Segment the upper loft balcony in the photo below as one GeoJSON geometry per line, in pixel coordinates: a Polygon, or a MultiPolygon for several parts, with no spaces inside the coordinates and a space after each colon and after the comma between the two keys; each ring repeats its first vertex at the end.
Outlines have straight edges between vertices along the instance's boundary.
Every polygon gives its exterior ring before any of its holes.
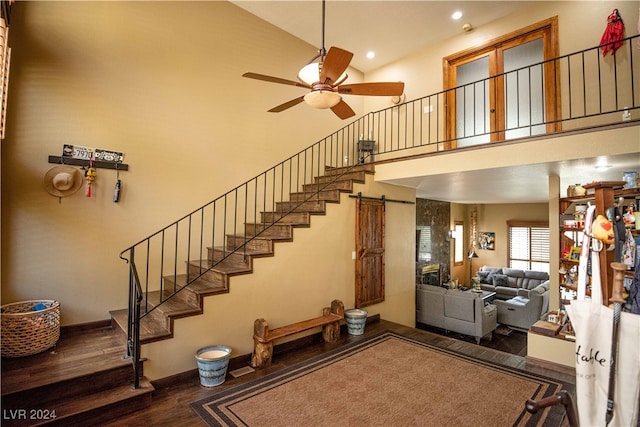
{"type": "Polygon", "coordinates": [[[604,55],[606,45],[598,46],[494,75],[366,115],[328,138],[340,141],[355,141],[344,149],[354,161],[375,161],[378,165],[376,179],[395,184],[416,187],[418,197],[467,203],[534,202],[548,199],[547,181],[541,180],[534,189],[518,183],[518,177],[539,173],[544,178],[560,167],[571,168],[573,172],[560,186],[596,180],[621,180],[624,170],[637,170],[640,165],[640,139],[637,126],[640,122],[640,36],[635,35],[617,43],[604,55]],[[605,155],[616,161],[605,175],[598,175],[593,168],[599,157],[605,155]],[[358,152],[356,139],[370,140],[374,147],[372,156],[366,157],[370,152],[358,152]],[[476,183],[485,187],[495,185],[495,190],[484,196],[479,195],[476,183]],[[518,198],[500,196],[525,189],[528,194],[518,198]],[[464,182],[455,174],[466,173],[464,182]],[[503,172],[500,180],[490,177],[503,172]]]}

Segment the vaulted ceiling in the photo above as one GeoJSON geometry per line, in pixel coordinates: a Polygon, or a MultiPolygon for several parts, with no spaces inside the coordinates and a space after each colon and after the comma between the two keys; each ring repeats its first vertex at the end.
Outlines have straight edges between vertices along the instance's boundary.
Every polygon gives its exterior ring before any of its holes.
{"type": "MultiPolygon", "coordinates": [[[[335,45],[355,53],[351,65],[365,73],[395,61],[438,42],[463,33],[463,25],[468,24],[473,28],[481,26],[535,3],[541,5],[543,1],[474,1],[328,0],[325,5],[325,21],[324,44],[326,48],[335,45]],[[462,12],[462,18],[454,21],[450,16],[456,11],[462,12]],[[369,50],[377,52],[374,59],[365,58],[369,50]]],[[[544,201],[548,199],[547,175],[554,174],[559,175],[562,188],[569,184],[596,181],[620,181],[624,171],[640,169],[640,154],[608,157],[609,169],[596,170],[594,165],[603,160],[595,156],[570,160],[546,162],[533,165],[497,169],[449,173],[392,180],[388,182],[415,187],[419,197],[463,203],[515,203],[544,201]]],[[[287,1],[264,1],[231,0],[238,6],[318,48],[322,47],[322,0],[287,1]]]]}

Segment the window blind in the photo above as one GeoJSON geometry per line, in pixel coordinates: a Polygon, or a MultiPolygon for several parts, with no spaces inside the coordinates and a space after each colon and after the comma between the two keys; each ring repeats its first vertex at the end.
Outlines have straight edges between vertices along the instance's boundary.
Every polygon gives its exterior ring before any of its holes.
{"type": "Polygon", "coordinates": [[[431,250],[432,246],[431,235],[431,226],[417,226],[418,230],[420,230],[420,235],[418,247],[418,255],[419,261],[431,261],[431,250]]]}
{"type": "Polygon", "coordinates": [[[508,223],[509,267],[516,268],[549,272],[549,232],[548,225],[542,226],[534,224],[530,225],[519,223],[508,223]]]}

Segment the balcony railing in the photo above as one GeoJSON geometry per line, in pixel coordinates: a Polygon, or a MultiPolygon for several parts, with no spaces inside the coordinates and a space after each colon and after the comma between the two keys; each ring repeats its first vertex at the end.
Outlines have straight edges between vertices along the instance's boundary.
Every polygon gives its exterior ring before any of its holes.
{"type": "Polygon", "coordinates": [[[280,211],[288,215],[305,202],[316,200],[319,193],[360,163],[371,161],[371,153],[358,151],[360,139],[372,140],[376,161],[395,159],[532,136],[604,125],[623,121],[623,114],[638,115],[640,108],[640,66],[639,35],[624,40],[613,56],[602,57],[599,46],[515,70],[367,114],[181,218],[123,251],[119,256],[130,265],[129,294],[128,353],[134,364],[135,388],[139,385],[140,319],[152,313],[157,307],[181,290],[176,284],[187,272],[187,265],[195,265],[182,285],[187,286],[233,254],[245,255],[249,243],[272,227],[279,219],[275,215],[265,224],[260,212],[280,211]],[[491,91],[503,90],[505,101],[499,115],[489,103],[491,91]],[[222,257],[214,262],[206,259],[208,247],[224,248],[222,257]],[[315,177],[326,175],[327,167],[333,172],[318,182],[315,177]],[[289,200],[292,193],[304,193],[294,201],[289,200]]]}

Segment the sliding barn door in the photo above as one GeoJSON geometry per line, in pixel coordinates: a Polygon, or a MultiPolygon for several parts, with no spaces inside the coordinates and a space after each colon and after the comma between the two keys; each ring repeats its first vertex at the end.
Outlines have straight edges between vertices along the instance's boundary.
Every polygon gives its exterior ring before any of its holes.
{"type": "Polygon", "coordinates": [[[355,307],[359,308],[384,301],[384,259],[384,226],[385,208],[384,201],[356,199],[356,264],[355,307]]]}

